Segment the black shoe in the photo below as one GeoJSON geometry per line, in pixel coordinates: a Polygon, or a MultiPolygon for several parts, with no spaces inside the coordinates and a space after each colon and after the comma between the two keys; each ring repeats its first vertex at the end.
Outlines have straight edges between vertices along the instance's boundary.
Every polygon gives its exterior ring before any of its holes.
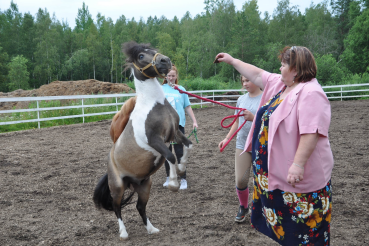
{"type": "Polygon", "coordinates": [[[244,221],[245,221],[247,213],[248,215],[249,213],[249,209],[247,206],[246,210],[242,205],[241,207],[240,205],[239,210],[236,216],[235,221],[239,223],[240,223],[244,221]]]}

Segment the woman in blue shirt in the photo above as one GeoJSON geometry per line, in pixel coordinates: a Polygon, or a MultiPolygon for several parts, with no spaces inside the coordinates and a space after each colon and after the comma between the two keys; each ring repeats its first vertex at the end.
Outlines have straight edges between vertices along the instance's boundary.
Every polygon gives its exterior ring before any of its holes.
{"type": "MultiPolygon", "coordinates": [[[[191,107],[189,99],[187,94],[182,94],[178,91],[172,88],[167,82],[177,85],[180,89],[185,91],[184,87],[178,85],[178,72],[177,68],[173,65],[162,85],[163,90],[168,101],[177,112],[180,118],[179,125],[179,130],[184,133],[184,129],[186,121],[185,111],[189,115],[193,123],[193,128],[198,127],[197,122],[191,107]]],[[[172,152],[172,145],[173,147],[179,164],[181,158],[183,155],[183,146],[179,144],[171,144],[169,148],[172,152]]],[[[181,178],[180,189],[187,189],[186,172],[181,178]]],[[[162,186],[168,186],[169,178],[169,163],[165,160],[165,167],[167,176],[166,181],[162,186]]]]}

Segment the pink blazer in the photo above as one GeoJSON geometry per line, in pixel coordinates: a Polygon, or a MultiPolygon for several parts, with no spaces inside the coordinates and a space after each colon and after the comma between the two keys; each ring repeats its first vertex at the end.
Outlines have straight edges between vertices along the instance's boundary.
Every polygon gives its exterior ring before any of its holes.
{"type": "MultiPolygon", "coordinates": [[[[324,187],[330,179],[334,161],[328,137],[328,133],[331,116],[331,110],[329,101],[317,80],[314,79],[308,82],[298,84],[287,96],[270,117],[268,136],[268,190],[280,189],[280,190],[298,193],[306,193],[318,190],[324,187]],[[318,132],[320,136],[316,147],[305,165],[304,178],[294,189],[287,181],[288,171],[293,162],[299,143],[301,134],[317,133],[318,132]]],[[[264,89],[259,108],[267,102],[283,88],[284,84],[281,80],[281,75],[264,72],[262,78],[264,89]]],[[[245,146],[245,151],[251,151],[251,144],[255,122],[253,122],[245,146]]]]}

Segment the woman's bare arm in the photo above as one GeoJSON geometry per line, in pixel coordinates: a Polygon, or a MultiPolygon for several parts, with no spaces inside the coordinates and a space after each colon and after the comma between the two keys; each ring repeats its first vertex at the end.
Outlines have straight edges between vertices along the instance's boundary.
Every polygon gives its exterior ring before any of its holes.
{"type": "Polygon", "coordinates": [[[219,53],[216,57],[216,59],[220,62],[224,62],[231,65],[242,75],[249,79],[249,80],[257,86],[262,89],[264,89],[264,86],[262,82],[262,73],[265,71],[253,65],[243,62],[240,60],[234,58],[228,54],[226,53],[219,53]]]}

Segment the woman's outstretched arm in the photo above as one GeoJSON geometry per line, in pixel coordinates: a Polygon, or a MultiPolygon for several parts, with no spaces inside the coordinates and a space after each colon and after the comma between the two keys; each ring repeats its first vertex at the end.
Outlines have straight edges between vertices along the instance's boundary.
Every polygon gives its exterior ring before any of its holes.
{"type": "Polygon", "coordinates": [[[219,53],[216,57],[216,59],[220,62],[224,62],[231,65],[242,75],[249,79],[254,84],[264,90],[264,86],[262,82],[262,73],[265,71],[253,65],[243,62],[240,60],[234,58],[230,55],[226,53],[219,53]]]}

